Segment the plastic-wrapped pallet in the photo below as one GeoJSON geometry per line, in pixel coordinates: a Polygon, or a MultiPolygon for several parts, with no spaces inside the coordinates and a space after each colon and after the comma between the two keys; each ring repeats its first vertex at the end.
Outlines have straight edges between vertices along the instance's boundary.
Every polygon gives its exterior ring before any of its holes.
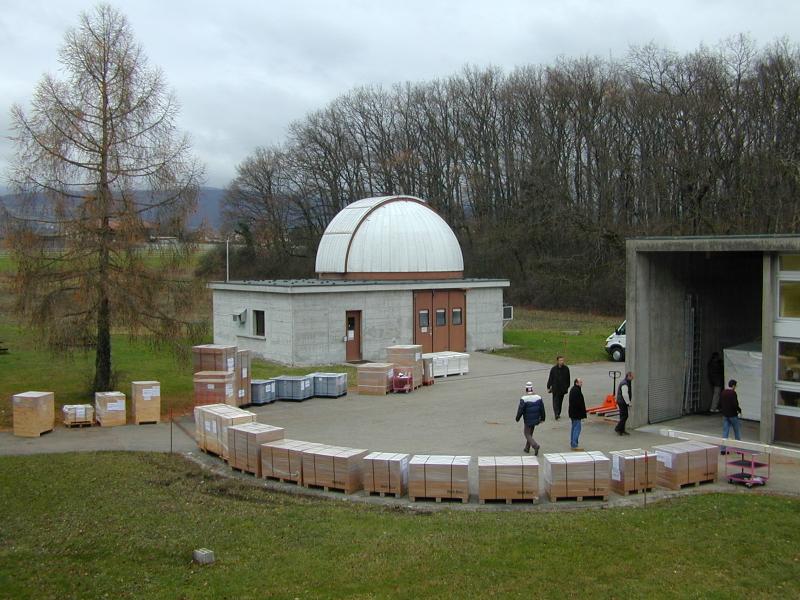
{"type": "Polygon", "coordinates": [[[43,433],[53,430],[55,420],[54,405],[54,392],[28,391],[12,396],[13,432],[15,436],[28,437],[38,437],[43,433]]]}
{"type": "Polygon", "coordinates": [[[451,498],[460,499],[466,503],[469,498],[469,488],[468,471],[471,457],[467,456],[437,455],[416,455],[409,461],[409,497],[413,501],[420,497],[431,498],[438,500],[451,498]]]}
{"type": "Polygon", "coordinates": [[[611,464],[611,486],[612,490],[623,495],[632,492],[652,489],[657,481],[658,465],[656,452],[647,452],[640,448],[610,452],[611,464]]]}
{"type": "Polygon", "coordinates": [[[232,426],[256,421],[256,414],[236,407],[221,404],[196,406],[194,412],[197,442],[201,450],[218,455],[227,461],[228,457],[228,441],[227,428],[232,426]]]}
{"type": "Polygon", "coordinates": [[[394,363],[367,363],[358,366],[357,370],[358,384],[358,391],[359,395],[385,395],[391,391],[395,368],[394,363]]]}
{"type": "Polygon", "coordinates": [[[313,380],[313,395],[316,397],[339,397],[347,394],[347,373],[335,373],[315,372],[308,375],[313,380]]]}
{"type": "Polygon", "coordinates": [[[404,496],[408,483],[408,471],[409,455],[401,453],[388,453],[372,452],[364,457],[364,489],[370,493],[391,494],[397,497],[404,496]]]}
{"type": "Polygon", "coordinates": [[[95,392],[95,414],[97,422],[103,427],[126,425],[126,398],[123,393],[116,391],[110,392],[95,392]]]}
{"type": "Polygon", "coordinates": [[[279,376],[275,378],[276,384],[276,396],[278,400],[297,401],[302,401],[312,397],[314,393],[313,378],[307,376],[279,376]]]}
{"type": "Polygon", "coordinates": [[[268,379],[264,380],[260,379],[253,379],[251,382],[251,400],[253,405],[262,405],[274,402],[277,396],[276,391],[277,387],[275,379],[268,379]]]}
{"type": "Polygon", "coordinates": [[[131,385],[131,410],[132,418],[135,424],[148,423],[158,423],[160,420],[161,408],[160,385],[159,381],[134,381],[131,385]]]}
{"type": "Polygon", "coordinates": [[[324,445],[320,445],[303,450],[303,486],[323,486],[326,490],[332,488],[349,494],[362,489],[363,458],[368,454],[368,450],[324,445]]]}
{"type": "Polygon", "coordinates": [[[78,405],[62,405],[62,419],[65,426],[84,425],[90,425],[94,423],[95,419],[94,407],[89,404],[82,404],[78,405]]]}
{"type": "Polygon", "coordinates": [[[303,452],[308,449],[325,446],[322,444],[290,439],[285,439],[263,444],[261,448],[262,468],[262,477],[279,479],[286,482],[303,483],[303,452]]]}
{"type": "Polygon", "coordinates": [[[684,485],[715,480],[717,475],[718,447],[700,442],[680,442],[676,443],[654,446],[653,450],[657,453],[658,467],[658,485],[672,489],[678,489],[684,485]]]}
{"type": "Polygon", "coordinates": [[[545,489],[551,500],[556,500],[562,498],[607,497],[610,489],[610,460],[601,452],[575,452],[566,454],[552,453],[543,455],[543,465],[545,489]]]}
{"type": "Polygon", "coordinates": [[[201,371],[194,374],[194,402],[195,406],[203,405],[224,404],[236,407],[237,401],[235,389],[236,383],[235,373],[226,371],[201,371]]]}
{"type": "Polygon", "coordinates": [[[193,355],[193,372],[208,371],[219,371],[234,372],[235,368],[237,346],[232,345],[204,344],[192,347],[193,355]]]}
{"type": "Polygon", "coordinates": [[[497,457],[479,457],[478,462],[479,484],[479,501],[484,502],[488,500],[504,500],[509,503],[515,500],[536,500],[539,496],[539,463],[537,457],[527,456],[499,456],[497,457]]]}
{"type": "Polygon", "coordinates": [[[228,444],[228,462],[231,467],[246,472],[252,473],[259,477],[262,477],[261,445],[268,442],[284,439],[284,428],[256,422],[250,422],[239,425],[232,425],[227,428],[228,444]]]}

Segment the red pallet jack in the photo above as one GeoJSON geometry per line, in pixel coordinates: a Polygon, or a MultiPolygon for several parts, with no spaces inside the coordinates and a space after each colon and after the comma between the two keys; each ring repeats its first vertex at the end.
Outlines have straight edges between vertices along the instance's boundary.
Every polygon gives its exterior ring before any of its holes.
{"type": "Polygon", "coordinates": [[[622,375],[620,371],[613,370],[609,372],[609,377],[613,379],[612,388],[612,392],[606,396],[602,404],[588,408],[587,409],[587,414],[596,414],[603,417],[608,417],[617,416],[619,411],[618,410],[616,399],[616,379],[622,375]]]}

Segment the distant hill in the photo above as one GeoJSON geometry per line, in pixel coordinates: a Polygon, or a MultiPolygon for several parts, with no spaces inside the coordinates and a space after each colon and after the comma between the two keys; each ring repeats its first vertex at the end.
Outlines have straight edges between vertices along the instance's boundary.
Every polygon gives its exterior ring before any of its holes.
{"type": "MultiPolygon", "coordinates": [[[[189,229],[197,229],[203,224],[214,232],[218,232],[222,219],[222,202],[225,193],[224,189],[208,187],[204,187],[200,189],[195,211],[189,216],[188,223],[189,229]]],[[[7,192],[0,194],[0,214],[5,207],[13,212],[18,212],[21,206],[18,199],[7,192]]],[[[38,198],[34,201],[33,208],[29,208],[28,212],[39,210],[43,213],[47,213],[47,204],[44,198],[38,198]]]]}

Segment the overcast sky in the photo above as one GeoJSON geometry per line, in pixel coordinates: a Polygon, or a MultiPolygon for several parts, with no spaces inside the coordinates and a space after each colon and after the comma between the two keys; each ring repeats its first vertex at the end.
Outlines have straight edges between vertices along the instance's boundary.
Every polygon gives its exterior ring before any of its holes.
{"type": "MultiPolygon", "coordinates": [[[[179,126],[191,135],[196,155],[206,164],[208,186],[224,187],[235,174],[235,168],[256,146],[282,143],[289,124],[356,86],[446,78],[466,64],[499,66],[507,71],[524,64],[551,64],[557,57],[624,56],[630,46],[654,43],[681,52],[696,50],[701,43],[713,46],[728,37],[747,32],[760,47],[784,35],[794,43],[800,42],[800,2],[794,0],[623,1],[619,0],[510,0],[292,1],[122,0],[110,3],[126,15],[151,64],[162,68],[182,107],[179,126]]],[[[28,108],[34,88],[44,73],[58,71],[57,54],[66,30],[76,25],[79,13],[90,9],[97,3],[77,0],[1,0],[0,11],[0,185],[5,183],[11,153],[9,108],[14,102],[28,108]]]]}

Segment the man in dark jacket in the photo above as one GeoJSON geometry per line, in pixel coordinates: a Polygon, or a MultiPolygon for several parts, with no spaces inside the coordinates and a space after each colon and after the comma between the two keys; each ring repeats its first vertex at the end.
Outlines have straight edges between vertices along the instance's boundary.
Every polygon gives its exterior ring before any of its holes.
{"type": "Polygon", "coordinates": [[[568,404],[568,413],[571,423],[570,447],[574,450],[579,450],[579,438],[581,431],[581,421],[587,417],[585,401],[582,391],[583,380],[576,377],[574,384],[569,393],[568,404]]]}
{"type": "Polygon", "coordinates": [[[527,382],[525,393],[520,399],[515,421],[519,422],[520,418],[523,418],[524,427],[523,431],[526,441],[524,452],[528,453],[533,446],[535,455],[538,455],[540,446],[532,436],[535,426],[546,420],[546,416],[544,404],[540,395],[534,394],[532,382],[527,382]]]}
{"type": "Polygon", "coordinates": [[[632,401],[631,381],[635,378],[633,372],[627,372],[624,378],[618,386],[616,396],[617,405],[619,409],[619,421],[614,430],[621,436],[630,434],[624,429],[628,418],[629,411],[629,407],[632,401]]]}
{"type": "Polygon", "coordinates": [[[711,413],[719,412],[718,406],[720,398],[720,394],[724,385],[724,363],[718,352],[713,352],[709,360],[707,367],[707,372],[708,380],[712,388],[712,397],[710,409],[711,413]]]}
{"type": "Polygon", "coordinates": [[[547,391],[552,394],[554,416],[555,414],[555,420],[559,420],[562,408],[563,400],[564,395],[568,392],[571,380],[569,367],[565,365],[565,359],[560,354],[557,358],[557,363],[551,368],[547,384],[547,391]]]}
{"type": "MultiPolygon", "coordinates": [[[[735,390],[737,385],[737,380],[731,379],[728,384],[728,389],[723,390],[720,396],[720,411],[723,416],[723,438],[727,439],[731,428],[733,428],[735,440],[741,440],[739,417],[741,410],[738,400],[738,396],[735,390]]],[[[725,454],[728,450],[722,446],[720,454],[725,454]]]]}

